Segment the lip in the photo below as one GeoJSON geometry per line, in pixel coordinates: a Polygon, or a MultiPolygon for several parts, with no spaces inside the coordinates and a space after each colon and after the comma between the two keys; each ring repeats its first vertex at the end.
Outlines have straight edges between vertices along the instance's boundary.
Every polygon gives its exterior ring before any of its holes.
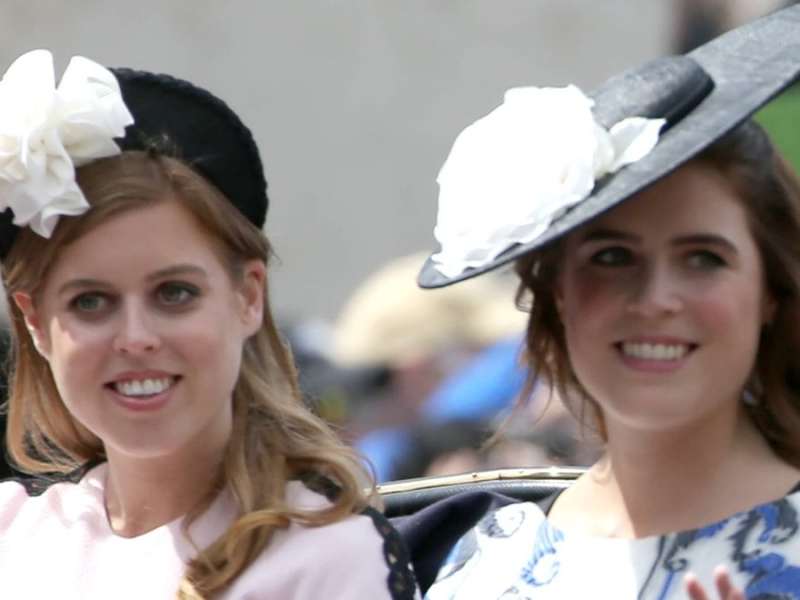
{"type": "Polygon", "coordinates": [[[168,404],[174,392],[181,382],[183,377],[162,371],[148,370],[146,371],[129,371],[120,373],[105,384],[104,388],[108,391],[115,403],[128,411],[139,413],[156,412],[168,404]],[[115,383],[134,380],[153,379],[161,379],[168,378],[173,379],[172,385],[161,393],[135,399],[118,393],[114,387],[115,383]]]}
{"type": "Polygon", "coordinates": [[[672,336],[656,335],[654,336],[639,336],[632,338],[627,338],[618,341],[613,344],[614,349],[624,365],[636,371],[647,373],[654,373],[661,374],[674,372],[682,368],[700,345],[686,339],[672,336]],[[625,343],[642,344],[688,346],[688,351],[682,357],[673,359],[655,359],[635,357],[624,353],[622,347],[625,343]]]}

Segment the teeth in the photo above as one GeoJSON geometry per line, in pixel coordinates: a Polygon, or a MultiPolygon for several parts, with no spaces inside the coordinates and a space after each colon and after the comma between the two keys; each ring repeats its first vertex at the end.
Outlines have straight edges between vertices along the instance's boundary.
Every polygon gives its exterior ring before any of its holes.
{"type": "Polygon", "coordinates": [[[158,394],[169,388],[172,383],[173,379],[169,377],[157,379],[131,380],[121,382],[114,382],[113,387],[118,393],[128,396],[145,396],[158,394]]]}
{"type": "Polygon", "coordinates": [[[622,350],[624,355],[636,358],[651,360],[676,360],[685,356],[689,349],[687,345],[678,344],[676,345],[626,342],[622,344],[622,350]]]}

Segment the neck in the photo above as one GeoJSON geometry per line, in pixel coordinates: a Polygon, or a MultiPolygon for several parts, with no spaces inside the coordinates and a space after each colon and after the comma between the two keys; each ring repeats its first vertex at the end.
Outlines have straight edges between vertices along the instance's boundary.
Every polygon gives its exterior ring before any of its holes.
{"type": "Polygon", "coordinates": [[[105,490],[106,508],[110,525],[114,532],[123,537],[135,537],[179,518],[199,505],[213,490],[217,482],[225,449],[223,446],[204,448],[202,452],[195,448],[165,457],[145,458],[131,457],[107,448],[108,474],[105,490]]]}
{"type": "Polygon", "coordinates": [[[562,514],[568,524],[594,535],[632,538],[690,529],[719,520],[737,512],[784,495],[800,478],[800,471],[776,457],[750,419],[741,410],[731,414],[718,414],[688,427],[662,431],[631,431],[611,422],[607,423],[609,441],[606,454],[576,486],[571,509],[562,514]]]}
{"type": "MultiPolygon", "coordinates": [[[[652,495],[654,501],[667,489],[669,498],[681,494],[689,485],[691,489],[703,489],[732,462],[743,448],[760,447],[760,436],[746,416],[738,413],[711,416],[688,426],[658,431],[636,430],[608,422],[608,439],[606,459],[597,473],[608,475],[609,484],[613,481],[626,496],[652,495]]],[[[602,484],[602,474],[597,482],[602,484]]]]}

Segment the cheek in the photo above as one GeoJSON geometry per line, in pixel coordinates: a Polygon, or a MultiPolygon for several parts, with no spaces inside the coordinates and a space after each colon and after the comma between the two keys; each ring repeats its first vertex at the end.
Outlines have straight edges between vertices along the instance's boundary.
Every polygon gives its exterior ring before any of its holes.
{"type": "Polygon", "coordinates": [[[52,376],[59,395],[65,407],[77,420],[92,431],[95,420],[96,405],[94,399],[101,389],[104,382],[105,366],[110,355],[109,348],[109,332],[103,328],[79,325],[61,320],[53,320],[48,329],[50,350],[48,360],[52,376]]]}
{"type": "Polygon", "coordinates": [[[597,381],[602,381],[607,369],[608,354],[620,321],[620,315],[624,314],[624,293],[619,284],[596,278],[574,276],[570,278],[565,278],[561,287],[561,319],[564,327],[567,350],[573,371],[582,384],[592,395],[597,381]]]}
{"type": "Polygon", "coordinates": [[[211,364],[221,360],[225,360],[238,352],[242,345],[235,342],[235,336],[223,328],[211,327],[207,324],[203,324],[181,335],[175,340],[180,343],[175,349],[191,363],[204,364],[211,364]]]}
{"type": "Polygon", "coordinates": [[[762,325],[763,312],[761,295],[746,281],[741,285],[724,285],[707,290],[703,293],[697,295],[691,305],[694,319],[702,325],[710,337],[709,341],[716,339],[725,340],[729,343],[738,345],[743,351],[755,353],[762,325]]]}
{"type": "Polygon", "coordinates": [[[59,384],[66,383],[74,376],[79,376],[94,369],[103,358],[108,355],[108,350],[111,334],[107,327],[88,327],[84,324],[77,324],[63,319],[52,319],[48,328],[48,343],[50,350],[48,358],[54,376],[59,384]]]}
{"type": "Polygon", "coordinates": [[[560,283],[560,315],[565,328],[568,339],[574,335],[584,335],[588,332],[593,331],[609,323],[614,315],[619,314],[620,308],[624,305],[625,291],[621,281],[611,282],[599,277],[591,277],[576,273],[563,279],[560,283]]]}
{"type": "Polygon", "coordinates": [[[210,319],[206,316],[189,323],[172,337],[174,344],[170,344],[172,352],[182,363],[181,367],[193,372],[197,380],[202,380],[211,386],[229,388],[236,382],[241,361],[243,339],[230,317],[221,315],[215,319],[210,319]]]}

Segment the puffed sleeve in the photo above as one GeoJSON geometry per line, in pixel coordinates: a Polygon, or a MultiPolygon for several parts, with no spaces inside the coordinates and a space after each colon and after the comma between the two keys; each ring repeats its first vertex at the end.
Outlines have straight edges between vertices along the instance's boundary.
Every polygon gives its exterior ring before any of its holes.
{"type": "Polygon", "coordinates": [[[29,498],[26,488],[19,482],[12,480],[0,481],[0,536],[7,532],[17,515],[22,509],[29,498]]]}
{"type": "Polygon", "coordinates": [[[401,600],[417,600],[419,596],[407,553],[399,535],[384,516],[370,507],[361,514],[322,527],[304,527],[293,523],[288,529],[277,532],[268,547],[262,554],[234,583],[224,596],[224,600],[267,600],[277,598],[284,600],[401,600]]]}

